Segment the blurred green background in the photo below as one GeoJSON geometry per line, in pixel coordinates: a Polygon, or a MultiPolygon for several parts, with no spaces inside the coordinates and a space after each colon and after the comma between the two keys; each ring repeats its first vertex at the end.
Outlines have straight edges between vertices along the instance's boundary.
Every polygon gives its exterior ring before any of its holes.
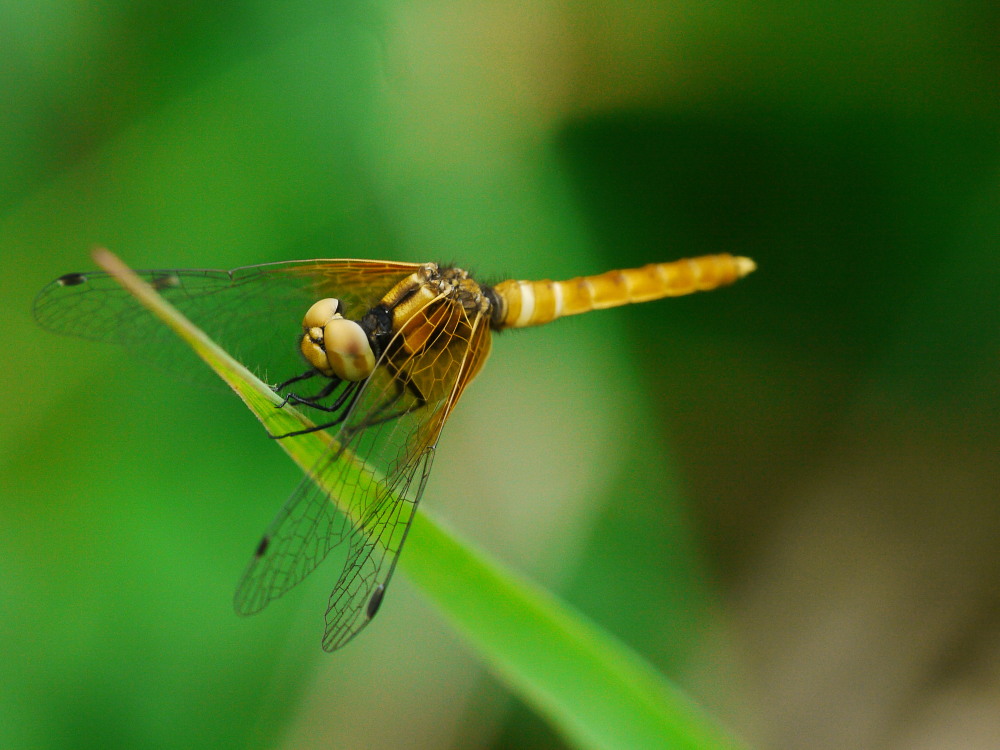
{"type": "Polygon", "coordinates": [[[319,650],[323,610],[337,571],[323,567],[296,591],[250,620],[234,615],[230,597],[259,536],[299,480],[294,467],[232,395],[191,388],[111,348],[46,334],[32,324],[32,296],[56,275],[90,268],[89,247],[106,244],[135,268],[232,266],[315,256],[457,262],[485,279],[563,277],[723,250],[753,256],[761,270],[729,290],[585,316],[498,338],[491,360],[447,426],[423,504],[486,548],[558,593],[632,646],[752,745],[791,748],[991,748],[1000,734],[1000,303],[1000,12],[995,2],[853,3],[103,3],[55,2],[0,5],[0,233],[6,408],[1,428],[0,746],[7,748],[161,747],[558,748],[561,740],[506,691],[401,574],[365,635],[332,657],[319,650]]]}

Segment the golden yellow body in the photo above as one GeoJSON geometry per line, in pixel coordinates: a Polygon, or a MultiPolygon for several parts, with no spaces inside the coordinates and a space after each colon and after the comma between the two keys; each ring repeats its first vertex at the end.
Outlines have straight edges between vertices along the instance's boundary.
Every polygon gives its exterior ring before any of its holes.
{"type": "Polygon", "coordinates": [[[714,289],[731,284],[755,270],[756,264],[749,258],[724,254],[719,254],[648,265],[635,269],[615,270],[597,275],[580,277],[565,281],[503,281],[494,288],[505,306],[501,316],[501,327],[524,327],[544,324],[563,316],[714,289]]]}

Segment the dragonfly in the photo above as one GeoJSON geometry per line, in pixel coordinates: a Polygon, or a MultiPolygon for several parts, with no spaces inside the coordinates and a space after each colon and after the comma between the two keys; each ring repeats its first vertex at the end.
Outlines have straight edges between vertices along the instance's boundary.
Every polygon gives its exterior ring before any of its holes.
{"type": "MultiPolygon", "coordinates": [[[[488,360],[493,332],[545,324],[569,315],[714,289],[731,284],[757,268],[751,258],[716,254],[558,281],[508,280],[492,285],[477,282],[468,272],[453,266],[353,259],[277,262],[224,270],[154,270],[138,272],[158,292],[237,359],[264,376],[278,374],[275,390],[284,401],[316,417],[312,428],[273,437],[284,438],[314,429],[331,430],[333,446],[292,494],[258,544],[235,594],[235,609],[242,615],[254,614],[304,580],[338,545],[346,545],[346,560],[328,601],[322,645],[328,652],[342,647],[363,629],[379,610],[429,475],[441,430],[465,389],[488,360]],[[361,483],[349,469],[356,459],[377,472],[382,481],[361,483]]],[[[44,287],[34,302],[34,315],[41,326],[53,332],[118,344],[191,380],[194,355],[105,271],[65,274],[44,287]]]]}

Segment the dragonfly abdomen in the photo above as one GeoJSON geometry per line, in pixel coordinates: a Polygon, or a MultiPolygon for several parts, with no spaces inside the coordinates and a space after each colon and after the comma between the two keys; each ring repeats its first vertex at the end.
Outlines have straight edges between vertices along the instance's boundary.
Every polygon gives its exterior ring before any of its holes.
{"type": "Polygon", "coordinates": [[[752,272],[757,267],[751,259],[727,254],[718,254],[664,263],[656,263],[633,269],[616,270],[597,275],[580,277],[565,281],[504,281],[493,288],[503,307],[498,328],[525,327],[547,323],[563,316],[714,289],[730,284],[752,272]]]}

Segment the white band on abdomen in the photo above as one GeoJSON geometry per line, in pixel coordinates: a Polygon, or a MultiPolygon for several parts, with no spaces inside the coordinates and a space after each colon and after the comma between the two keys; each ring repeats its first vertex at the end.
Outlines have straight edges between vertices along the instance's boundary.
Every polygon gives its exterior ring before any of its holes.
{"type": "Polygon", "coordinates": [[[521,298],[521,306],[518,318],[514,324],[515,327],[526,326],[531,320],[534,310],[535,297],[532,287],[531,282],[518,282],[521,298]]]}

